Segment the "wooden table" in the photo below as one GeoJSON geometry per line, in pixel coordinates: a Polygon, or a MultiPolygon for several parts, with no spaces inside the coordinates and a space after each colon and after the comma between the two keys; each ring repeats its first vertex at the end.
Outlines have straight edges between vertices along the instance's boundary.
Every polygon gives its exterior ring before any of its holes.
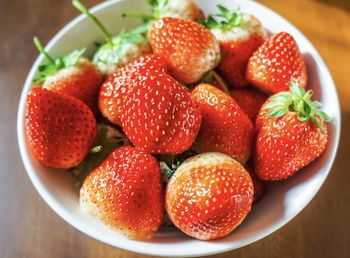
{"type": "MultiPolygon", "coordinates": [[[[18,102],[23,83],[30,67],[38,54],[32,43],[32,37],[37,34],[45,43],[65,24],[78,14],[68,0],[61,1],[49,0],[0,0],[0,32],[1,38],[0,51],[0,119],[0,257],[123,257],[127,258],[140,257],[140,255],[117,249],[99,242],[81,233],[66,223],[49,208],[37,193],[26,174],[19,155],[16,136],[16,115],[18,102]]],[[[342,137],[337,158],[329,177],[317,196],[305,210],[287,225],[273,234],[244,248],[216,256],[217,257],[309,257],[350,257],[350,139],[349,135],[350,127],[350,2],[346,0],[295,0],[291,1],[269,0],[260,1],[285,16],[301,30],[314,44],[327,63],[333,75],[341,98],[343,113],[342,137]]],[[[83,0],[89,6],[97,4],[98,0],[83,0]]]]}

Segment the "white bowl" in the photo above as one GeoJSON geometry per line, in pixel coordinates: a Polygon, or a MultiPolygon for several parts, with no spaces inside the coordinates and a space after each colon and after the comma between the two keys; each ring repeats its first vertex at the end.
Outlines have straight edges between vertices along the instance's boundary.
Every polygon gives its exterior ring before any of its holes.
{"type": "MultiPolygon", "coordinates": [[[[146,242],[130,240],[111,230],[89,215],[84,213],[79,209],[78,194],[73,176],[68,172],[57,171],[43,166],[33,157],[27,143],[24,130],[25,126],[24,111],[26,96],[32,86],[32,82],[38,67],[44,59],[41,54],[32,67],[25,84],[20,101],[18,115],[18,138],[21,156],[28,174],[33,184],[41,196],[56,213],[73,226],[88,235],[110,245],[135,252],[152,255],[177,257],[208,255],[235,249],[247,245],[260,239],[279,229],[294,217],[308,204],[318,191],[328,175],[335,157],[338,146],[340,131],[340,111],[337,93],[329,71],[316,50],[303,34],[287,21],[273,11],[258,3],[246,0],[236,0],[233,7],[232,0],[203,1],[198,0],[197,3],[206,13],[215,12],[217,3],[232,8],[238,5],[242,10],[258,17],[266,28],[272,32],[287,31],[293,35],[306,59],[309,75],[309,87],[315,91],[315,97],[323,103],[323,108],[333,119],[329,132],[330,136],[327,148],[321,157],[289,179],[272,185],[264,199],[255,205],[251,212],[241,226],[227,237],[214,241],[199,241],[186,236],[178,230],[166,228],[160,230],[152,240],[146,242]]],[[[81,15],[65,26],[50,42],[47,48],[53,56],[65,54],[75,49],[87,46],[90,54],[94,49],[94,41],[102,39],[100,32],[92,22],[85,16],[81,15]]],[[[112,32],[116,33],[122,29],[132,27],[138,23],[132,19],[122,19],[120,15],[124,12],[146,9],[146,5],[143,0],[127,0],[121,1],[115,0],[101,3],[92,10],[112,32]]]]}

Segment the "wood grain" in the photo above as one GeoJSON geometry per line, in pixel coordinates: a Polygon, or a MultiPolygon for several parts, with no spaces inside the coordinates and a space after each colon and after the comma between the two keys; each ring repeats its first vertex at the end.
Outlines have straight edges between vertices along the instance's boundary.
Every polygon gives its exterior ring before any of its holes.
{"type": "MultiPolygon", "coordinates": [[[[0,0],[0,33],[1,37],[0,78],[0,145],[0,257],[8,258],[17,257],[118,257],[126,258],[140,257],[140,255],[114,248],[99,242],[79,232],[59,218],[44,202],[35,191],[26,174],[18,153],[16,134],[16,115],[18,102],[23,83],[30,67],[37,55],[32,43],[32,37],[37,34],[45,43],[66,23],[78,14],[71,6],[70,0],[0,0]]],[[[318,195],[304,211],[283,228],[262,240],[241,249],[211,257],[252,257],[256,258],[263,257],[316,257],[350,257],[349,239],[350,231],[350,192],[349,188],[350,176],[349,170],[350,162],[349,156],[350,150],[350,87],[348,78],[350,70],[350,6],[348,0],[312,0],[295,0],[291,1],[269,0],[261,0],[261,2],[283,15],[298,27],[314,44],[327,63],[333,75],[341,99],[343,114],[342,137],[337,159],[330,175],[318,195]]],[[[91,6],[99,2],[96,0],[85,0],[86,5],[91,6]]]]}

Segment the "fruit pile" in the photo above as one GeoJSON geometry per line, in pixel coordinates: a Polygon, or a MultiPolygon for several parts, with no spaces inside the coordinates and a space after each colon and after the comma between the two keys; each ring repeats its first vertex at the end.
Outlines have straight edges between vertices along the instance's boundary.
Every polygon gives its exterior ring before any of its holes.
{"type": "Polygon", "coordinates": [[[217,14],[205,16],[202,11],[189,0],[147,0],[152,9],[151,15],[128,13],[124,17],[141,17],[145,24],[113,36],[92,13],[79,2],[74,0],[73,5],[93,20],[104,34],[105,42],[100,45],[91,60],[84,57],[84,49],[74,51],[66,56],[55,59],[48,54],[36,37],[34,43],[47,60],[47,64],[40,66],[34,87],[28,94],[26,106],[26,134],[33,153],[42,164],[49,167],[67,169],[76,175],[80,191],[80,206],[109,226],[134,239],[150,238],[167,219],[185,233],[197,239],[208,240],[224,237],[239,226],[251,209],[253,203],[263,197],[266,181],[286,179],[320,156],[326,146],[328,137],[326,123],[331,119],[320,109],[321,103],[312,100],[312,91],[307,89],[307,71],[303,57],[293,36],[284,31],[269,37],[257,18],[239,10],[231,11],[219,4],[217,14]]]}

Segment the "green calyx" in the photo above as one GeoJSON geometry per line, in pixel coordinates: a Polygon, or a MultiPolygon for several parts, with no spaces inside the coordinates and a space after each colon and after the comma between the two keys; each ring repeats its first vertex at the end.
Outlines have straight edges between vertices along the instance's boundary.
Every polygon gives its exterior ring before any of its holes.
{"type": "Polygon", "coordinates": [[[159,160],[161,167],[161,169],[163,173],[167,179],[171,178],[179,166],[186,160],[191,157],[198,154],[197,153],[197,152],[191,148],[191,149],[177,155],[171,155],[167,154],[165,155],[161,155],[159,160]]]}
{"type": "Polygon", "coordinates": [[[101,45],[95,54],[93,58],[93,63],[96,64],[100,63],[109,64],[117,64],[122,56],[124,55],[125,49],[126,44],[133,44],[138,45],[148,43],[144,34],[149,30],[144,26],[140,26],[129,32],[123,32],[125,31],[120,32],[117,36],[112,38],[113,46],[108,43],[101,45]]]}
{"type": "Polygon", "coordinates": [[[160,18],[163,13],[167,11],[169,0],[145,0],[152,8],[153,18],[156,19],[160,18]]]}
{"type": "Polygon", "coordinates": [[[312,90],[306,91],[301,87],[300,87],[296,81],[292,79],[290,85],[290,92],[282,92],[275,95],[270,98],[270,102],[266,105],[265,104],[264,110],[269,110],[268,116],[275,118],[282,117],[288,112],[294,112],[297,114],[297,118],[302,122],[306,122],[310,120],[316,124],[318,128],[320,128],[323,133],[324,130],[320,122],[331,122],[331,118],[327,114],[321,110],[321,103],[317,101],[312,101],[311,98],[313,94],[312,90]]]}
{"type": "Polygon", "coordinates": [[[138,18],[142,19],[145,23],[150,25],[152,22],[158,19],[167,11],[169,0],[145,0],[145,2],[149,4],[151,7],[151,15],[149,15],[142,13],[124,13],[122,17],[138,18]]]}
{"type": "Polygon", "coordinates": [[[86,50],[85,48],[78,50],[76,50],[63,57],[60,57],[55,59],[49,55],[38,38],[34,37],[33,41],[35,46],[36,46],[40,53],[42,53],[48,62],[47,64],[41,65],[38,67],[39,76],[33,80],[36,83],[41,83],[45,81],[48,76],[52,75],[61,69],[74,66],[78,63],[81,57],[82,57],[86,50]]]}
{"type": "Polygon", "coordinates": [[[217,5],[217,9],[218,8],[220,12],[217,14],[213,14],[208,16],[207,20],[202,21],[198,22],[210,29],[220,29],[224,31],[226,31],[230,30],[235,27],[239,26],[241,24],[243,15],[241,11],[238,9],[234,10],[236,11],[231,11],[225,7],[221,5],[217,5]],[[219,17],[219,20],[216,18],[215,17],[219,17]]]}
{"type": "Polygon", "coordinates": [[[107,126],[103,125],[100,128],[98,136],[96,140],[95,145],[90,151],[83,161],[77,166],[70,169],[77,175],[77,186],[81,186],[85,179],[93,169],[97,167],[106,159],[108,155],[118,147],[121,147],[124,140],[124,138],[120,137],[112,137],[110,138],[107,136],[108,130],[107,126]]]}
{"type": "Polygon", "coordinates": [[[123,47],[127,44],[141,44],[147,41],[144,35],[148,32],[149,25],[147,24],[140,26],[133,30],[129,32],[120,32],[117,36],[113,37],[112,35],[95,15],[90,12],[84,5],[77,0],[72,1],[73,6],[77,9],[82,13],[88,16],[96,25],[101,31],[104,36],[106,43],[101,45],[98,50],[93,59],[93,63],[97,63],[100,62],[108,64],[114,64],[118,63],[119,59],[123,54],[123,47]]]}

